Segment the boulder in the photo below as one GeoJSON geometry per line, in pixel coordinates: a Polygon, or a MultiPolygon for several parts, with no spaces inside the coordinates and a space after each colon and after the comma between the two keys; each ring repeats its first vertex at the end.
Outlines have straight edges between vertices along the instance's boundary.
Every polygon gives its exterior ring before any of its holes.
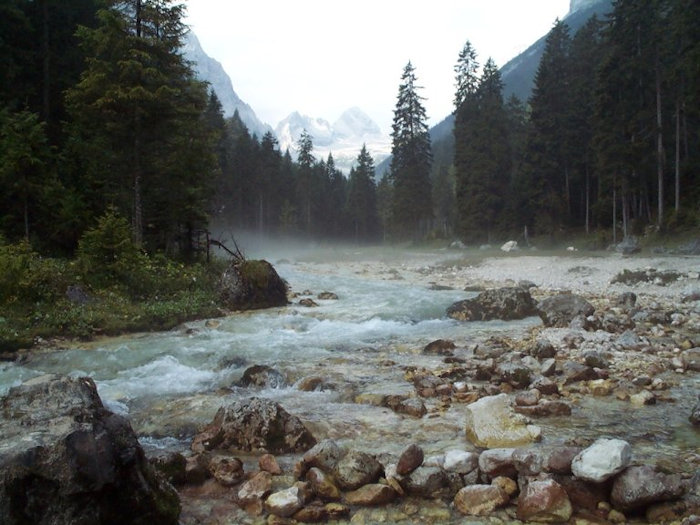
{"type": "Polygon", "coordinates": [[[448,472],[454,472],[460,474],[468,474],[478,468],[478,463],[479,455],[473,452],[461,450],[448,450],[445,454],[443,467],[448,472]]]}
{"type": "Polygon", "coordinates": [[[309,483],[314,493],[320,498],[326,501],[335,501],[340,499],[341,495],[340,491],[333,481],[331,477],[320,469],[316,467],[311,467],[306,475],[306,479],[309,483]]]}
{"type": "Polygon", "coordinates": [[[484,397],[466,407],[466,436],[476,446],[488,448],[511,447],[527,444],[539,440],[541,433],[540,428],[533,425],[528,425],[526,419],[512,410],[508,397],[506,394],[484,397]]]}
{"type": "Polygon", "coordinates": [[[615,246],[615,250],[623,255],[631,255],[640,252],[641,250],[638,239],[633,236],[628,236],[623,239],[624,240],[615,246]]]}
{"type": "Polygon", "coordinates": [[[380,484],[367,484],[354,491],[348,492],[345,496],[345,500],[352,505],[368,506],[383,505],[393,501],[397,495],[396,491],[388,485],[380,484]]]}
{"type": "Polygon", "coordinates": [[[234,261],[222,274],[219,284],[219,295],[221,304],[225,307],[232,310],[244,310],[266,308],[278,306],[285,306],[287,302],[287,285],[279,276],[272,265],[264,260],[245,260],[243,261],[234,261]]]}
{"type": "Polygon", "coordinates": [[[431,498],[440,496],[449,489],[449,480],[447,475],[442,468],[434,466],[421,466],[414,470],[410,475],[400,478],[400,482],[403,489],[407,494],[420,497],[431,498]]]}
{"type": "Polygon", "coordinates": [[[586,317],[592,315],[595,310],[591,304],[580,296],[569,293],[563,293],[545,299],[539,302],[537,306],[539,311],[539,315],[545,326],[563,328],[568,327],[571,322],[575,317],[580,316],[586,317]]]}
{"type": "Polygon", "coordinates": [[[510,320],[521,319],[538,314],[537,309],[534,301],[528,290],[518,287],[506,287],[501,289],[486,290],[474,298],[456,302],[447,309],[448,316],[455,319],[465,321],[510,320]]]}
{"type": "Polygon", "coordinates": [[[237,484],[242,481],[244,477],[244,473],[242,461],[237,458],[222,456],[216,456],[209,462],[209,469],[210,473],[215,480],[222,485],[229,487],[237,484]]]}
{"type": "Polygon", "coordinates": [[[272,486],[272,475],[268,472],[262,471],[257,473],[251,478],[240,486],[237,493],[239,503],[245,505],[245,504],[263,500],[266,496],[270,494],[272,486]]]}
{"type": "Polygon", "coordinates": [[[624,511],[636,510],[658,502],[680,498],[684,492],[681,480],[680,474],[668,475],[656,471],[651,466],[631,466],[614,479],[611,495],[611,502],[615,508],[624,511]]]}
{"type": "Polygon", "coordinates": [[[271,400],[253,397],[246,400],[234,401],[218,410],[211,424],[206,427],[203,432],[195,436],[192,445],[193,452],[201,452],[207,450],[224,449],[271,453],[276,454],[306,451],[316,444],[316,440],[297,417],[290,414],[279,404],[271,400]]]}
{"type": "Polygon", "coordinates": [[[517,241],[511,240],[506,242],[499,248],[503,251],[507,253],[512,251],[516,251],[519,249],[517,241]]]}
{"type": "Polygon", "coordinates": [[[148,461],[127,419],[104,408],[93,379],[41,376],[11,389],[0,403],[0,523],[10,525],[31,523],[87,525],[97,523],[128,523],[177,524],[180,512],[179,498],[172,486],[159,476],[148,461]]]}
{"type": "Polygon", "coordinates": [[[683,351],[680,356],[681,361],[686,369],[698,372],[700,372],[700,347],[696,347],[683,351]]]}
{"type": "Polygon", "coordinates": [[[547,479],[540,481],[530,481],[521,493],[518,499],[517,515],[518,519],[528,522],[532,521],[550,523],[567,523],[572,515],[572,506],[567,493],[562,486],[553,480],[547,479]]]}
{"type": "Polygon", "coordinates": [[[279,371],[266,365],[255,365],[246,369],[243,374],[242,378],[238,381],[237,386],[244,387],[273,388],[279,388],[287,385],[285,378],[279,371]]]}
{"type": "Polygon", "coordinates": [[[515,449],[511,448],[496,448],[483,451],[480,455],[478,461],[479,468],[481,472],[491,479],[500,476],[511,477],[515,477],[517,474],[513,456],[515,449]]]}
{"type": "Polygon", "coordinates": [[[324,439],[309,450],[304,454],[303,459],[304,463],[311,467],[316,467],[326,472],[331,473],[345,453],[345,452],[333,439],[324,439]]]}
{"type": "Polygon", "coordinates": [[[302,508],[303,504],[300,495],[300,489],[296,486],[294,486],[271,494],[265,502],[265,508],[272,514],[282,517],[289,517],[302,508]]]}
{"type": "Polygon", "coordinates": [[[317,297],[320,300],[337,300],[339,299],[338,295],[332,292],[331,292],[326,291],[319,293],[317,297]]]}
{"type": "Polygon", "coordinates": [[[468,485],[458,491],[454,499],[454,506],[461,514],[484,516],[505,505],[509,502],[509,496],[502,488],[492,485],[468,485]]]}
{"type": "Polygon", "coordinates": [[[453,341],[441,339],[430,342],[424,347],[423,352],[425,354],[441,355],[448,356],[452,356],[453,354],[452,349],[453,351],[456,347],[453,341]]]}
{"type": "Polygon", "coordinates": [[[627,442],[619,439],[608,439],[602,438],[597,440],[590,446],[578,454],[572,461],[572,472],[578,478],[597,483],[600,483],[610,478],[623,470],[630,464],[631,458],[631,447],[627,442]]]}
{"type": "Polygon", "coordinates": [[[415,444],[411,444],[403,451],[399,458],[396,469],[398,475],[402,476],[409,474],[417,468],[422,465],[424,458],[424,453],[421,447],[415,444]]]}
{"type": "Polygon", "coordinates": [[[699,395],[698,400],[693,408],[689,417],[689,421],[694,425],[696,426],[700,426],[700,397],[699,395]]]}
{"type": "Polygon", "coordinates": [[[363,452],[357,451],[349,451],[337,464],[334,471],[335,478],[340,488],[347,490],[355,490],[364,485],[377,482],[383,471],[383,467],[375,457],[363,452]]]}

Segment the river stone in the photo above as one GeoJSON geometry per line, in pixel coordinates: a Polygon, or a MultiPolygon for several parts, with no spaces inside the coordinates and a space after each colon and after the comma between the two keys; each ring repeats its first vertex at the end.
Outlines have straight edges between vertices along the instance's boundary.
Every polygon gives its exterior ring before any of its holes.
{"type": "Polygon", "coordinates": [[[499,289],[486,290],[474,298],[456,302],[447,309],[448,317],[463,321],[511,320],[522,319],[530,316],[537,315],[537,308],[528,290],[518,287],[507,287],[499,289]]]}
{"type": "Polygon", "coordinates": [[[530,350],[530,355],[539,359],[553,358],[556,354],[556,349],[552,343],[546,340],[537,340],[534,346],[530,350]]]}
{"type": "Polygon", "coordinates": [[[470,515],[484,516],[505,505],[509,502],[509,496],[502,488],[492,485],[468,485],[459,490],[454,499],[454,506],[461,514],[470,515]]]}
{"type": "Polygon", "coordinates": [[[518,413],[532,417],[562,416],[563,415],[571,415],[571,405],[565,401],[559,400],[543,400],[536,405],[532,406],[517,406],[513,409],[518,413]]]}
{"type": "Polygon", "coordinates": [[[439,339],[427,344],[423,349],[423,353],[426,354],[437,355],[452,356],[453,354],[452,349],[453,351],[456,347],[453,341],[441,339],[439,339]]]}
{"type": "Polygon", "coordinates": [[[256,473],[253,477],[241,485],[237,493],[239,503],[244,505],[256,501],[262,500],[270,493],[272,486],[272,475],[268,472],[262,471],[256,473]]]}
{"type": "Polygon", "coordinates": [[[241,379],[236,386],[245,387],[272,388],[280,388],[287,385],[285,378],[279,371],[266,365],[254,365],[245,370],[241,379]]]}
{"type": "Polygon", "coordinates": [[[300,490],[297,486],[294,486],[271,494],[265,502],[265,508],[272,514],[282,517],[289,517],[302,508],[303,505],[299,494],[300,490]]]}
{"type": "Polygon", "coordinates": [[[546,327],[553,327],[566,328],[576,316],[580,316],[587,317],[593,314],[595,309],[588,301],[577,295],[569,293],[562,293],[542,300],[536,305],[539,311],[539,315],[546,327]]]}
{"type": "Polygon", "coordinates": [[[504,393],[494,396],[486,396],[471,404],[466,407],[466,433],[467,439],[477,446],[487,448],[495,448],[519,446],[538,440],[541,434],[540,428],[533,425],[528,425],[524,417],[514,412],[511,407],[508,396],[504,393]]]}
{"type": "Polygon", "coordinates": [[[306,451],[316,444],[316,440],[297,417],[290,414],[279,404],[271,400],[260,398],[250,398],[246,400],[236,400],[218,410],[211,424],[206,427],[204,431],[194,437],[191,450],[198,452],[206,450],[225,449],[271,453],[276,454],[306,451]]]}
{"type": "Polygon", "coordinates": [[[480,471],[490,478],[494,478],[498,476],[515,477],[517,473],[513,457],[514,448],[496,448],[494,449],[486,450],[481,453],[479,457],[478,463],[480,471]]]}
{"type": "Polygon", "coordinates": [[[367,484],[354,491],[349,492],[345,494],[345,501],[351,505],[370,506],[387,504],[395,499],[397,495],[396,491],[388,485],[380,484],[367,484]]]}
{"type": "Polygon", "coordinates": [[[270,454],[263,454],[258,460],[258,464],[261,471],[266,471],[273,475],[282,475],[282,470],[274,456],[270,454]]]}
{"type": "Polygon", "coordinates": [[[264,308],[287,305],[287,285],[279,276],[272,265],[264,260],[234,260],[222,275],[219,282],[219,298],[222,305],[231,310],[244,310],[264,308]]]}
{"type": "Polygon", "coordinates": [[[449,486],[449,478],[442,468],[430,466],[420,466],[408,475],[399,479],[404,491],[410,495],[421,497],[430,498],[436,497],[443,494],[449,486]]]}
{"type": "Polygon", "coordinates": [[[597,440],[590,446],[577,455],[572,462],[572,472],[578,478],[598,483],[605,481],[626,468],[629,464],[631,460],[631,447],[627,442],[619,439],[610,439],[602,438],[597,440]]]}
{"type": "Polygon", "coordinates": [[[700,425],[700,397],[699,395],[698,400],[693,408],[689,417],[689,420],[693,425],[698,426],[700,425]]]}
{"type": "Polygon", "coordinates": [[[332,501],[339,500],[341,496],[341,492],[335,484],[330,476],[317,467],[312,467],[306,474],[306,478],[315,494],[320,498],[326,501],[332,501]]]}
{"type": "Polygon", "coordinates": [[[461,474],[467,474],[478,468],[479,455],[473,452],[455,449],[449,450],[445,453],[443,467],[446,471],[461,474]]]}
{"type": "Polygon", "coordinates": [[[216,456],[209,462],[209,470],[213,478],[222,485],[228,487],[236,484],[243,480],[244,476],[243,464],[240,459],[223,456],[216,456]]]}
{"type": "Polygon", "coordinates": [[[403,451],[399,458],[396,469],[397,473],[402,476],[409,474],[421,465],[424,459],[424,453],[421,447],[415,444],[411,444],[403,451]]]}
{"type": "Polygon", "coordinates": [[[334,472],[336,481],[340,487],[345,490],[353,490],[357,489],[363,485],[376,482],[383,472],[383,467],[375,457],[360,451],[349,451],[337,464],[334,472]]]}
{"type": "Polygon", "coordinates": [[[532,374],[530,369],[526,366],[520,363],[514,362],[503,362],[498,365],[496,369],[500,381],[509,384],[515,388],[520,389],[526,388],[530,384],[532,374]]]}
{"type": "Polygon", "coordinates": [[[681,361],[686,369],[698,372],[700,372],[700,347],[696,347],[683,351],[680,356],[681,361]]]}
{"type": "Polygon", "coordinates": [[[0,402],[0,523],[8,525],[33,524],[64,524],[91,525],[97,523],[130,523],[177,524],[180,512],[179,498],[172,486],[159,476],[148,461],[127,419],[105,408],[98,394],[94,381],[88,377],[72,378],[48,375],[35,378],[11,389],[0,402]]]}
{"type": "Polygon", "coordinates": [[[333,471],[345,452],[333,439],[324,439],[304,454],[303,459],[304,463],[311,467],[317,467],[325,472],[329,473],[333,471]]]}
{"type": "Polygon", "coordinates": [[[613,506],[623,511],[629,511],[645,507],[653,503],[676,499],[682,496],[683,490],[680,474],[668,475],[656,471],[651,466],[631,466],[614,479],[611,495],[611,502],[613,506]]]}
{"type": "Polygon", "coordinates": [[[552,479],[538,481],[531,481],[522,491],[518,499],[517,518],[527,522],[531,521],[549,523],[567,523],[572,516],[572,506],[566,491],[552,479]]]}

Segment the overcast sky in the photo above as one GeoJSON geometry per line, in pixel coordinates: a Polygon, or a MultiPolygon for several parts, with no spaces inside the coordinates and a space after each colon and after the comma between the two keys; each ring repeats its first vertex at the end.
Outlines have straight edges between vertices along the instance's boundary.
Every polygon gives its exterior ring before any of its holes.
{"type": "Polygon", "coordinates": [[[334,122],[346,108],[357,106],[375,120],[385,134],[389,132],[403,67],[410,60],[415,67],[430,125],[436,124],[451,112],[454,92],[454,65],[465,42],[469,39],[477,51],[481,65],[491,56],[500,67],[548,32],[557,17],[563,18],[569,10],[568,0],[248,0],[186,0],[188,24],[192,27],[206,53],[220,62],[231,78],[236,93],[252,107],[261,120],[274,126],[293,111],[334,122]]]}

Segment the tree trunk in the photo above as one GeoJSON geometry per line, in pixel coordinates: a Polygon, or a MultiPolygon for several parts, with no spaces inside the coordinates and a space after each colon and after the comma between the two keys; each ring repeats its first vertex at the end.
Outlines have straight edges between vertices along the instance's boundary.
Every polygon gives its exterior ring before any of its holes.
{"type": "Polygon", "coordinates": [[[664,169],[663,171],[664,158],[662,124],[661,91],[661,80],[659,58],[657,50],[655,71],[656,89],[657,137],[657,167],[658,189],[658,213],[657,224],[660,228],[663,223],[664,207],[664,169]]]}
{"type": "Polygon", "coordinates": [[[586,164],[585,171],[585,228],[586,234],[590,234],[590,225],[589,221],[590,211],[590,176],[588,167],[586,164]]]}
{"type": "Polygon", "coordinates": [[[617,244],[616,222],[617,220],[617,203],[616,188],[617,187],[613,186],[613,244],[617,244]]]}
{"type": "Polygon", "coordinates": [[[49,31],[49,19],[48,0],[42,0],[42,41],[41,45],[42,49],[42,103],[43,121],[48,122],[50,115],[50,54],[49,31]]]}
{"type": "Polygon", "coordinates": [[[680,208],[680,101],[676,100],[676,111],[675,150],[675,211],[678,212],[680,208]]]}

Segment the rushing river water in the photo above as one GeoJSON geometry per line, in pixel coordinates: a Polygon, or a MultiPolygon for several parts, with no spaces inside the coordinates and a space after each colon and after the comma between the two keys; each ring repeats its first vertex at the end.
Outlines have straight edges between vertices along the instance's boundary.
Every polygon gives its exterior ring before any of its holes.
{"type": "MultiPolygon", "coordinates": [[[[308,271],[314,266],[282,262],[275,267],[295,292],[310,289],[320,306],[311,309],[298,305],[233,315],[213,322],[191,322],[171,332],[126,336],[61,350],[38,352],[21,364],[0,364],[0,395],[21,381],[46,373],[93,376],[105,405],[129,417],[145,448],[187,449],[196,430],[210,421],[221,403],[238,397],[261,396],[279,401],[288,411],[300,417],[318,439],[330,437],[357,449],[380,454],[396,454],[413,441],[422,445],[428,455],[454,448],[472,449],[464,434],[464,405],[441,406],[437,400],[427,400],[428,414],[420,419],[402,416],[378,405],[356,403],[361,399],[371,401],[373,395],[413,393],[413,386],[405,377],[406,367],[444,368],[441,356],[422,355],[422,347],[436,339],[451,339],[466,349],[494,335],[519,337],[541,321],[536,317],[513,322],[462,323],[446,318],[445,309],[453,302],[474,295],[460,290],[438,290],[375,273],[356,274],[339,262],[336,272],[308,271]],[[234,386],[250,365],[268,365],[280,371],[287,379],[287,386],[257,390],[234,386]],[[319,378],[320,389],[302,392],[298,383],[309,376],[319,378]],[[317,300],[315,295],[323,291],[335,292],[339,300],[317,300]]],[[[539,420],[546,443],[611,435],[630,440],[638,457],[672,462],[697,452],[697,432],[686,423],[698,385],[697,376],[686,378],[671,393],[679,402],[645,407],[642,421],[626,403],[612,398],[584,398],[569,416],[539,420]]]]}

